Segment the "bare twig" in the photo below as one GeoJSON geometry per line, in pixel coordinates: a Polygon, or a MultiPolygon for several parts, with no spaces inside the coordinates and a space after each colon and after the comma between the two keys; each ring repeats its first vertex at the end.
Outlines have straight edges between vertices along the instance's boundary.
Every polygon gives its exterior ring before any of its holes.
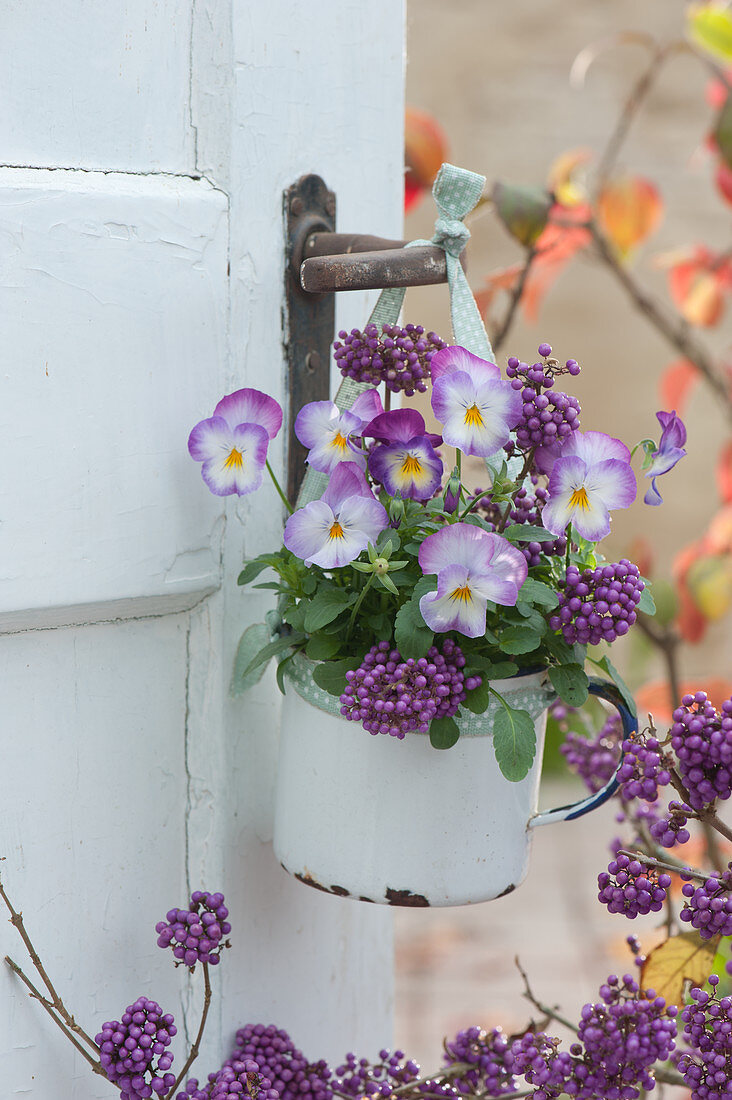
{"type": "Polygon", "coordinates": [[[577,1026],[569,1021],[558,1013],[555,1009],[545,1005],[538,1000],[533,993],[529,983],[528,977],[521,965],[518,956],[514,960],[516,966],[524,981],[525,989],[523,996],[547,1017],[564,1026],[574,1033],[577,1033],[577,1026]]]}
{"type": "Polygon", "coordinates": [[[680,681],[678,669],[678,650],[680,643],[680,636],[671,628],[660,628],[646,616],[640,613],[636,621],[636,626],[660,652],[665,663],[671,711],[679,705],[681,694],[680,681]]]}
{"type": "Polygon", "coordinates": [[[722,869],[724,864],[722,854],[720,850],[716,833],[710,822],[706,818],[702,817],[700,821],[705,843],[707,850],[707,855],[712,867],[722,869]]]}
{"type": "Polygon", "coordinates": [[[683,1086],[687,1084],[684,1077],[680,1074],[672,1069],[665,1069],[662,1067],[658,1067],[653,1070],[656,1081],[666,1084],[678,1085],[683,1086]]]}
{"type": "MultiPolygon", "coordinates": [[[[30,997],[38,1001],[71,1043],[89,1064],[94,1072],[103,1076],[107,1076],[100,1063],[94,1059],[71,1032],[64,1022],[56,1015],[55,1007],[33,984],[21,969],[9,956],[5,956],[5,961],[24,983],[28,989],[30,997]]],[[[98,1048],[94,1044],[94,1048],[98,1051],[98,1048]]]]}
{"type": "Polygon", "coordinates": [[[201,1019],[196,1037],[192,1045],[187,1059],[170,1091],[166,1095],[165,1100],[171,1100],[182,1082],[199,1053],[200,1045],[205,1027],[211,1000],[211,989],[208,963],[202,963],[204,978],[204,1001],[201,1019]]]}
{"type": "Polygon", "coordinates": [[[11,914],[10,923],[14,925],[24,944],[33,965],[50,994],[52,1006],[70,1030],[81,1037],[94,1051],[99,1050],[93,1040],[75,1020],[73,1015],[69,1013],[51,982],[26,930],[21,913],[15,910],[0,880],[0,896],[11,914]]]}
{"type": "Polygon", "coordinates": [[[728,418],[732,421],[732,403],[726,381],[719,373],[707,350],[690,331],[689,327],[682,317],[670,315],[655,298],[650,295],[635,279],[626,266],[622,264],[595,221],[591,219],[587,224],[599,257],[625,290],[634,304],[679,353],[695,365],[726,410],[728,418]]]}
{"type": "Polygon", "coordinates": [[[709,878],[709,874],[699,871],[694,871],[684,865],[680,866],[654,857],[642,852],[634,852],[630,850],[623,849],[619,849],[618,854],[622,854],[650,866],[669,871],[676,874],[682,873],[686,876],[704,882],[709,878]]]}
{"type": "Polygon", "coordinates": [[[524,291],[527,279],[537,253],[536,248],[532,247],[527,250],[525,260],[509,298],[508,305],[502,321],[492,339],[493,350],[497,353],[502,346],[511,328],[524,291]]]}

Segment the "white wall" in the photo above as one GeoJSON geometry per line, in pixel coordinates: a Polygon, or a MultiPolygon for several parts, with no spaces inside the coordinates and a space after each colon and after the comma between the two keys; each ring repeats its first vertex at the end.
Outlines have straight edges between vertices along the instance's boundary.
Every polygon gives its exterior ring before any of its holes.
{"type": "MultiPolygon", "coordinates": [[[[190,1033],[197,1024],[198,992],[155,944],[154,922],[198,886],[225,891],[232,913],[234,946],[215,975],[216,1006],[197,1075],[217,1067],[236,1026],[248,1021],[277,1022],[313,1057],[338,1057],[351,1047],[372,1054],[390,1038],[391,925],[389,912],[321,895],[289,879],[275,863],[270,844],[279,701],[270,676],[244,701],[227,697],[231,663],[239,634],[269,606],[262,595],[236,589],[240,560],[277,544],[282,519],[274,491],[223,503],[209,495],[184,447],[189,430],[226,391],[254,384],[283,400],[281,193],[298,175],[315,170],[338,192],[338,227],[396,236],[400,231],[402,142],[403,4],[397,0],[247,3],[243,0],[136,0],[119,9],[71,0],[49,7],[40,1],[6,8],[0,38],[8,106],[0,122],[0,276],[3,355],[0,448],[0,818],[2,874],[64,996],[91,1033],[142,993],[157,998],[190,1033]]],[[[112,1087],[91,1075],[8,971],[0,970],[0,1074],[6,1094],[77,1100],[115,1095],[112,1087]]],[[[339,304],[338,325],[359,324],[366,316],[366,295],[352,295],[339,304]]],[[[12,928],[0,920],[0,953],[23,957],[12,928]]],[[[281,439],[270,453],[281,464],[281,439]]]]}

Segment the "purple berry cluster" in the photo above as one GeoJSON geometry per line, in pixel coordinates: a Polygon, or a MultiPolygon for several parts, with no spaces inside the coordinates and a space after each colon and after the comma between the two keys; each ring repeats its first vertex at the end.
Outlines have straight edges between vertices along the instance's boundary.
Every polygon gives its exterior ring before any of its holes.
{"type": "MultiPolygon", "coordinates": [[[[687,880],[682,888],[682,894],[686,900],[679,915],[681,920],[692,925],[703,939],[710,939],[718,935],[725,937],[732,936],[732,898],[729,894],[732,890],[732,864],[723,872],[714,872],[702,883],[695,885],[687,880]]],[[[686,874],[681,871],[681,878],[687,878],[686,874]]]]}
{"type": "MultiPolygon", "coordinates": [[[[532,489],[522,487],[515,496],[509,515],[508,522],[512,524],[520,524],[541,525],[541,511],[549,499],[548,490],[538,485],[537,475],[532,475],[532,489]]],[[[566,552],[566,538],[561,536],[553,540],[517,544],[517,548],[522,552],[529,566],[535,566],[541,564],[541,555],[560,556],[566,552]]],[[[484,493],[480,488],[476,488],[473,499],[478,501],[477,507],[495,530],[502,520],[505,504],[496,505],[489,495],[484,493]]]]}
{"type": "Polygon", "coordinates": [[[703,691],[682,696],[681,706],[673,712],[673,724],[670,731],[671,743],[678,759],[679,774],[688,793],[690,806],[698,811],[717,800],[729,798],[732,791],[732,700],[725,701],[719,714],[703,691]]]}
{"type": "Polygon", "coordinates": [[[476,1093],[492,1098],[516,1091],[519,1083],[513,1072],[514,1059],[511,1050],[512,1042],[499,1027],[488,1031],[474,1026],[460,1032],[445,1045],[444,1061],[449,1066],[457,1064],[469,1064],[472,1068],[451,1079],[451,1083],[461,1094],[476,1093]]]}
{"type": "Polygon", "coordinates": [[[239,1029],[236,1034],[234,1059],[246,1061],[253,1060],[259,1067],[280,1100],[330,1100],[332,1095],[331,1072],[326,1062],[309,1063],[301,1051],[296,1048],[288,1033],[274,1025],[250,1024],[239,1029]]]}
{"type": "Polygon", "coordinates": [[[598,877],[598,900],[605,905],[611,913],[621,913],[630,919],[652,912],[657,912],[662,909],[671,881],[671,876],[663,872],[659,874],[651,867],[623,854],[619,854],[608,865],[607,871],[601,872],[598,877]]]}
{"type": "Polygon", "coordinates": [[[596,793],[610,780],[616,769],[620,753],[620,746],[622,738],[622,724],[618,715],[610,715],[594,739],[568,729],[560,749],[572,771],[579,775],[591,793],[596,793]]]}
{"type": "Polygon", "coordinates": [[[240,1100],[247,1096],[252,1100],[279,1100],[279,1094],[267,1077],[263,1076],[257,1063],[250,1059],[242,1059],[235,1056],[226,1062],[218,1072],[209,1074],[207,1083],[201,1085],[195,1077],[188,1080],[184,1090],[176,1094],[176,1100],[240,1100]]]}
{"type": "Polygon", "coordinates": [[[551,629],[561,631],[566,642],[571,645],[576,643],[596,645],[602,641],[611,643],[619,636],[625,635],[636,620],[636,609],[644,588],[637,566],[623,558],[620,562],[601,565],[594,569],[587,568],[581,572],[576,566],[569,566],[559,598],[558,611],[548,619],[551,629]]]}
{"type": "Polygon", "coordinates": [[[623,761],[618,771],[617,779],[621,787],[621,794],[624,800],[640,799],[650,803],[657,801],[659,794],[659,787],[668,785],[671,780],[670,772],[666,765],[659,741],[654,737],[640,735],[623,741],[623,761]]]}
{"type": "Polygon", "coordinates": [[[653,839],[661,846],[665,848],[672,848],[676,845],[683,845],[689,841],[691,835],[686,827],[689,817],[693,811],[686,805],[677,801],[670,801],[667,814],[654,822],[650,826],[650,833],[653,839]]]}
{"type": "Polygon", "coordinates": [[[104,1022],[100,1033],[94,1037],[99,1048],[101,1065],[110,1081],[117,1086],[124,1100],[147,1100],[154,1094],[165,1095],[175,1083],[175,1075],[169,1072],[174,1056],[166,1051],[177,1031],[172,1014],[163,1014],[161,1007],[154,1001],[141,996],[125,1010],[120,1021],[104,1022]]]}
{"type": "Polygon", "coordinates": [[[561,443],[579,427],[580,406],[576,398],[565,393],[553,390],[556,375],[568,373],[574,377],[580,373],[579,363],[572,359],[568,360],[564,368],[560,368],[556,360],[550,359],[552,348],[547,344],[541,344],[538,350],[544,361],[530,365],[510,356],[507,363],[507,374],[513,388],[521,393],[523,403],[522,418],[514,432],[516,445],[519,450],[528,451],[539,447],[561,443]]]}
{"type": "Polygon", "coordinates": [[[346,673],[347,687],[340,697],[341,711],[348,721],[359,721],[372,734],[388,734],[402,740],[407,732],[415,731],[427,733],[431,719],[454,715],[469,690],[478,686],[482,682],[479,676],[464,678],[465,658],[461,650],[449,637],[442,642],[442,650],[432,646],[424,659],[404,658],[384,640],[373,646],[364,657],[359,667],[346,673]]]}
{"type": "Polygon", "coordinates": [[[336,1068],[333,1075],[332,1084],[336,1093],[356,1098],[366,1096],[389,1097],[395,1088],[408,1084],[416,1079],[419,1073],[419,1065],[411,1060],[405,1060],[405,1055],[401,1050],[391,1051],[383,1048],[379,1053],[379,1062],[373,1063],[364,1058],[358,1059],[353,1052],[348,1052],[343,1063],[336,1068]]]}
{"type": "Polygon", "coordinates": [[[685,1007],[681,1013],[684,1037],[690,1049],[683,1052],[677,1060],[677,1067],[691,1091],[691,1100],[719,1100],[730,1095],[730,1083],[732,1079],[732,996],[719,997],[716,988],[719,982],[718,975],[711,975],[708,980],[713,989],[712,994],[700,988],[692,988],[690,994],[693,1003],[685,1007]]]}
{"type": "Polygon", "coordinates": [[[172,909],[166,915],[166,920],[156,923],[156,930],[159,934],[157,942],[161,948],[172,947],[174,957],[187,967],[193,968],[198,962],[214,965],[219,964],[222,948],[228,945],[224,940],[231,930],[223,894],[194,891],[188,909],[172,909]]]}
{"type": "Polygon", "coordinates": [[[426,392],[426,381],[430,376],[430,362],[436,352],[448,345],[433,332],[426,333],[421,325],[406,324],[403,328],[397,325],[384,324],[380,335],[376,324],[371,323],[363,330],[339,331],[339,340],[334,343],[334,358],[343,376],[372,385],[384,383],[391,392],[403,391],[406,396],[413,396],[415,391],[426,392]]]}

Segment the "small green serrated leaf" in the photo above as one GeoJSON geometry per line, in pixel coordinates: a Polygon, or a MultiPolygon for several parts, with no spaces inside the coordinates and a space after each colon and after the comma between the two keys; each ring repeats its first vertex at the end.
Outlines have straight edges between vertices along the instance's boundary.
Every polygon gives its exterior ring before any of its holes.
{"type": "Polygon", "coordinates": [[[554,666],[549,669],[549,678],[552,685],[561,699],[571,707],[581,707],[587,699],[589,680],[582,667],[576,664],[569,664],[558,666],[554,666]]]}
{"type": "Polygon", "coordinates": [[[511,524],[501,534],[510,541],[515,542],[543,542],[556,540],[556,535],[541,526],[525,524],[511,524]]]}
{"type": "Polygon", "coordinates": [[[417,597],[413,597],[402,606],[395,616],[394,631],[395,644],[403,658],[417,658],[425,656],[433,643],[434,634],[431,628],[427,626],[422,617],[417,597]]]}
{"type": "Polygon", "coordinates": [[[519,590],[518,602],[534,604],[540,606],[546,610],[551,610],[557,606],[559,601],[558,593],[550,585],[528,576],[519,590]]]}
{"type": "Polygon", "coordinates": [[[466,668],[472,673],[476,671],[480,673],[484,680],[490,681],[510,678],[518,673],[520,667],[513,661],[493,661],[489,658],[480,655],[468,654],[466,658],[466,668]]]}
{"type": "Polygon", "coordinates": [[[655,615],[656,611],[656,606],[650,582],[645,578],[641,578],[644,582],[645,586],[641,594],[640,600],[637,605],[637,610],[649,616],[655,615]]]}
{"type": "Polygon", "coordinates": [[[356,600],[357,593],[334,587],[320,590],[307,604],[305,614],[304,626],[308,633],[314,633],[331,622],[356,600]]]}
{"type": "Polygon", "coordinates": [[[338,696],[344,692],[346,685],[346,672],[354,668],[355,662],[353,658],[349,658],[336,661],[330,661],[317,664],[313,670],[313,679],[316,684],[331,695],[338,696]]]}
{"type": "Polygon", "coordinates": [[[326,661],[332,659],[337,653],[341,646],[341,641],[337,636],[317,634],[310,638],[305,649],[306,656],[315,661],[326,661]]]}
{"type": "Polygon", "coordinates": [[[497,715],[493,725],[493,741],[496,758],[502,773],[510,782],[520,782],[528,773],[536,755],[536,735],[533,719],[525,710],[516,710],[504,704],[497,715]]]}
{"type": "Polygon", "coordinates": [[[430,723],[429,732],[430,742],[433,748],[442,750],[448,749],[457,743],[460,735],[458,725],[452,717],[434,718],[430,723]]]}
{"type": "Polygon", "coordinates": [[[514,625],[507,627],[501,631],[499,639],[499,646],[502,652],[513,655],[519,655],[531,652],[541,644],[541,635],[532,629],[526,629],[521,626],[514,625]]]}

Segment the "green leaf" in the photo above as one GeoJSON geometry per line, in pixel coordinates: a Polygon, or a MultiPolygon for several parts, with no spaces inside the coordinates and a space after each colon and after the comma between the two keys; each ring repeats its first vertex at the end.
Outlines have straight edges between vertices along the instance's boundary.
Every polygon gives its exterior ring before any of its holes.
{"type": "Polygon", "coordinates": [[[308,633],[314,633],[332,621],[357,599],[357,593],[333,587],[322,589],[308,602],[305,614],[304,626],[308,633]]]}
{"type": "Polygon", "coordinates": [[[460,705],[476,714],[482,714],[487,708],[490,702],[491,696],[490,688],[487,679],[484,679],[482,683],[476,688],[466,692],[466,697],[460,705]]]}
{"type": "Polygon", "coordinates": [[[313,679],[316,684],[331,695],[338,696],[344,692],[346,685],[346,672],[354,668],[355,661],[353,657],[336,661],[330,661],[317,664],[313,670],[313,679]]]}
{"type": "Polygon", "coordinates": [[[419,601],[423,595],[437,590],[437,575],[427,575],[422,577],[415,583],[413,591],[412,600],[419,601]]]}
{"type": "Polygon", "coordinates": [[[522,617],[524,621],[519,624],[520,628],[524,630],[529,629],[542,637],[548,629],[548,625],[543,615],[535,608],[527,604],[523,604],[520,606],[517,605],[517,610],[522,617]]]}
{"type": "Polygon", "coordinates": [[[545,528],[540,526],[525,524],[511,524],[501,534],[510,541],[515,542],[535,542],[556,541],[556,536],[545,528]]]}
{"type": "Polygon", "coordinates": [[[425,656],[433,643],[433,632],[425,623],[420,611],[418,599],[414,597],[403,605],[397,613],[395,619],[394,634],[396,646],[403,658],[417,658],[425,656]]]}
{"type": "Polygon", "coordinates": [[[499,639],[499,646],[502,652],[514,655],[529,653],[536,649],[541,643],[541,635],[532,629],[526,629],[519,625],[507,626],[501,631],[499,639]]]}
{"type": "Polygon", "coordinates": [[[713,132],[713,137],[723,160],[728,167],[732,167],[732,95],[728,95],[717,117],[713,132]]]}
{"type": "Polygon", "coordinates": [[[457,743],[459,736],[459,729],[453,717],[444,717],[437,719],[433,719],[430,724],[429,731],[430,742],[433,748],[438,749],[448,749],[457,743]]]}
{"type": "Polygon", "coordinates": [[[558,593],[550,585],[528,576],[519,590],[518,602],[523,603],[527,602],[541,606],[546,610],[551,610],[557,606],[559,601],[558,593]]]}
{"type": "Polygon", "coordinates": [[[573,707],[581,707],[588,697],[588,678],[582,667],[576,664],[568,664],[560,666],[554,666],[549,669],[549,679],[556,692],[564,702],[573,707]]]}
{"type": "Polygon", "coordinates": [[[637,716],[637,710],[635,701],[632,694],[628,688],[620,674],[614,666],[607,655],[598,660],[594,658],[589,658],[594,665],[606,673],[617,687],[622,698],[627,708],[633,716],[637,716]]]}
{"type": "Polygon", "coordinates": [[[644,582],[645,586],[641,594],[637,609],[643,613],[651,616],[656,613],[656,606],[650,582],[646,579],[642,578],[644,582]]]}
{"type": "Polygon", "coordinates": [[[253,580],[265,569],[269,567],[275,567],[283,564],[278,554],[265,554],[245,564],[244,568],[238,577],[237,582],[240,586],[249,583],[253,580]]]}
{"type": "Polygon", "coordinates": [[[494,184],[491,197],[498,217],[511,235],[525,247],[533,246],[546,226],[553,203],[553,197],[546,189],[534,186],[505,184],[499,181],[494,184]]]}
{"type": "Polygon", "coordinates": [[[471,672],[476,671],[480,672],[484,679],[495,680],[507,678],[515,675],[519,670],[518,665],[511,661],[503,661],[495,662],[486,656],[475,654],[466,654],[466,666],[471,672]]]}
{"type": "Polygon", "coordinates": [[[310,638],[305,649],[306,656],[315,661],[327,661],[334,657],[339,650],[341,645],[341,641],[337,636],[317,634],[310,638]]]}
{"type": "Polygon", "coordinates": [[[283,620],[289,624],[296,631],[301,632],[305,632],[305,614],[308,606],[306,601],[300,601],[299,603],[288,608],[283,613],[283,620]]]}
{"type": "MultiPolygon", "coordinates": [[[[377,577],[378,582],[385,588],[393,594],[398,596],[398,589],[394,581],[386,574],[378,576],[377,577]]],[[[407,583],[405,579],[404,583],[407,583]]]]}
{"type": "Polygon", "coordinates": [[[278,663],[276,673],[276,679],[278,687],[282,695],[286,695],[285,682],[285,676],[288,665],[293,661],[294,654],[291,654],[278,663]]]}
{"type": "Polygon", "coordinates": [[[271,635],[268,625],[257,623],[249,626],[244,632],[239,642],[235,659],[230,688],[230,693],[234,696],[238,696],[244,693],[261,679],[266,669],[266,662],[260,664],[245,676],[245,672],[262,649],[267,646],[271,635]]]}
{"type": "Polygon", "coordinates": [[[294,632],[278,638],[261,648],[244,669],[242,675],[243,679],[247,677],[261,665],[266,665],[271,658],[288,649],[296,646],[304,640],[304,635],[294,632]]]}
{"type": "Polygon", "coordinates": [[[376,541],[376,548],[380,556],[388,557],[399,549],[401,544],[401,540],[397,531],[392,528],[385,528],[379,535],[376,541]],[[389,542],[391,545],[391,550],[387,550],[389,542]]]}
{"type": "Polygon", "coordinates": [[[493,739],[495,755],[501,771],[510,782],[518,782],[528,774],[536,754],[536,737],[533,719],[526,711],[512,708],[504,704],[496,717],[493,727],[493,739]]]}

